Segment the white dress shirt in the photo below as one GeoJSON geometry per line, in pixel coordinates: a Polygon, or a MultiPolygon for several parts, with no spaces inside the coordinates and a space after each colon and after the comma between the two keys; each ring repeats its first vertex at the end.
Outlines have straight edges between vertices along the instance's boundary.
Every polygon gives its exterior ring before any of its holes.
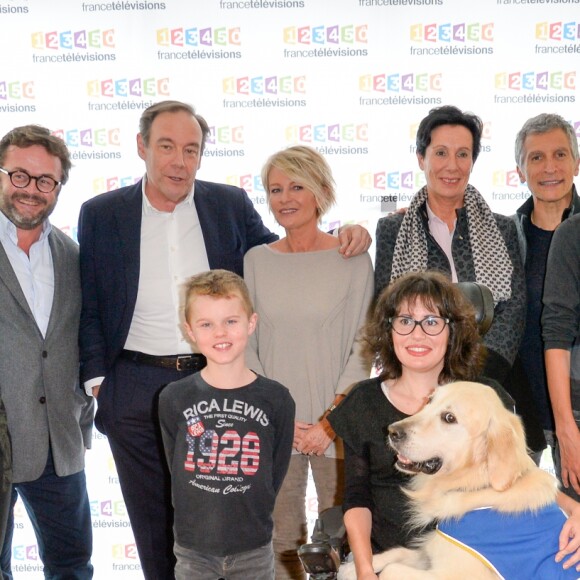
{"type": "MultiPolygon", "coordinates": [[[[183,327],[185,290],[184,285],[191,276],[210,269],[201,227],[193,199],[194,187],[183,202],[178,204],[172,212],[162,212],[152,206],[145,193],[146,175],[143,179],[143,193],[140,256],[140,272],[137,299],[125,349],[157,356],[168,356],[195,352],[193,346],[186,338],[183,327]]],[[[91,397],[93,387],[100,385],[104,377],[95,377],[83,383],[86,393],[91,397]]]]}
{"type": "Polygon", "coordinates": [[[54,275],[53,262],[48,237],[51,231],[51,226],[48,220],[44,222],[42,231],[39,240],[31,245],[28,256],[18,245],[17,227],[0,211],[0,240],[9,260],[42,336],[46,336],[54,295],[54,275]]]}
{"type": "Polygon", "coordinates": [[[143,181],[143,194],[139,284],[136,304],[130,329],[125,345],[126,349],[159,356],[193,353],[192,345],[185,337],[183,326],[184,319],[183,312],[185,293],[185,283],[193,275],[209,269],[207,254],[199,220],[193,199],[193,188],[185,200],[177,205],[173,212],[162,212],[153,207],[145,194],[146,176],[143,181]]]}

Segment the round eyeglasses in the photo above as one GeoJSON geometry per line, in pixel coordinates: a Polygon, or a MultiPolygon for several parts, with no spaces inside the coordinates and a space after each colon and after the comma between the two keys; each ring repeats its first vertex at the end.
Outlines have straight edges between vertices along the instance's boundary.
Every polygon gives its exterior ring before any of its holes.
{"type": "Polygon", "coordinates": [[[416,326],[420,326],[424,333],[431,336],[436,336],[443,332],[447,324],[451,321],[447,318],[436,316],[428,316],[419,321],[407,316],[396,316],[388,319],[388,321],[391,325],[392,329],[398,334],[403,335],[408,335],[412,333],[416,326]]]}
{"type": "Polygon", "coordinates": [[[55,188],[61,184],[61,182],[56,180],[49,176],[43,175],[35,177],[22,170],[9,171],[0,167],[0,171],[8,176],[13,185],[18,188],[24,188],[28,186],[33,179],[36,183],[36,186],[39,191],[43,193],[51,193],[55,188]]]}

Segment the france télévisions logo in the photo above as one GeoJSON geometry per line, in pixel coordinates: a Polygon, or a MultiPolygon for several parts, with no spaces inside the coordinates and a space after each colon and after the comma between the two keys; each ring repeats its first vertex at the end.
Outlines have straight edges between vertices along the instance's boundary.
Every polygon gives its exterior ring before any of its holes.
{"type": "Polygon", "coordinates": [[[120,129],[116,128],[85,128],[83,129],[73,128],[71,129],[60,129],[53,131],[53,134],[61,138],[70,149],[71,157],[74,160],[121,159],[120,146],[121,146],[120,129]]]}
{"type": "Polygon", "coordinates": [[[442,73],[421,73],[413,72],[411,73],[386,73],[361,75],[358,79],[358,89],[363,95],[359,96],[359,105],[395,105],[418,104],[436,105],[441,103],[441,96],[431,97],[425,95],[429,93],[441,93],[443,77],[442,73]],[[382,98],[381,94],[387,95],[382,98]]]}
{"type": "Polygon", "coordinates": [[[250,174],[245,174],[241,175],[228,175],[225,180],[227,184],[235,186],[244,189],[248,193],[258,192],[263,193],[265,192],[260,175],[250,174]]]}
{"type": "Polygon", "coordinates": [[[565,22],[560,21],[549,22],[545,21],[536,23],[535,30],[535,40],[541,44],[535,44],[535,54],[580,54],[580,22],[574,21],[565,22]]]}
{"type": "Polygon", "coordinates": [[[226,177],[225,181],[227,184],[242,188],[246,191],[254,206],[267,205],[267,199],[260,175],[258,175],[249,173],[240,175],[231,174],[226,177]]]}
{"type": "Polygon", "coordinates": [[[331,124],[315,123],[316,124],[297,125],[293,125],[285,127],[285,137],[287,142],[292,143],[323,143],[332,142],[336,143],[343,142],[368,141],[368,124],[338,123],[331,124]]]}
{"type": "Polygon", "coordinates": [[[97,98],[118,98],[141,97],[164,97],[170,95],[169,88],[169,80],[167,77],[163,78],[138,78],[102,79],[94,79],[87,82],[87,96],[97,98]]]}
{"type": "Polygon", "coordinates": [[[290,75],[280,76],[276,75],[268,76],[258,75],[254,76],[226,77],[222,81],[222,90],[225,95],[238,98],[234,100],[226,98],[222,101],[224,108],[266,108],[289,107],[297,106],[302,107],[306,106],[306,101],[303,97],[306,93],[306,75],[290,75]]]}
{"type": "Polygon", "coordinates": [[[209,128],[210,130],[206,140],[206,145],[239,145],[244,143],[244,126],[227,126],[213,126],[209,128]]]}
{"type": "Polygon", "coordinates": [[[125,518],[127,517],[127,512],[125,502],[122,500],[118,500],[114,501],[110,499],[103,500],[96,500],[90,501],[90,505],[91,517],[95,518],[99,518],[103,517],[108,518],[114,517],[125,518]]]}
{"type": "Polygon", "coordinates": [[[516,170],[509,170],[499,169],[492,172],[492,183],[493,189],[491,193],[492,200],[496,202],[512,202],[516,201],[520,203],[531,197],[528,189],[522,184],[519,176],[516,170]]]}
{"type": "Polygon", "coordinates": [[[35,88],[34,81],[10,80],[2,80],[0,83],[0,113],[36,112],[36,107],[34,103],[35,97],[35,88]]]}
{"type": "Polygon", "coordinates": [[[35,99],[35,92],[34,81],[30,80],[26,81],[15,80],[13,81],[0,81],[0,101],[30,99],[35,99]]]}
{"type": "Polygon", "coordinates": [[[141,179],[141,176],[137,177],[131,176],[113,176],[109,177],[95,177],[92,181],[92,185],[93,197],[101,193],[110,191],[135,184],[141,179]]]}
{"type": "Polygon", "coordinates": [[[112,552],[112,558],[115,560],[124,560],[126,559],[135,560],[138,558],[138,554],[135,543],[129,544],[115,544],[111,546],[112,552]]]}
{"type": "Polygon", "coordinates": [[[242,95],[246,96],[255,95],[269,95],[274,96],[280,94],[288,95],[295,94],[306,94],[306,78],[304,75],[298,76],[264,76],[260,75],[252,77],[248,76],[236,77],[228,77],[222,80],[222,88],[224,93],[230,95],[242,95]]]}
{"type": "Polygon", "coordinates": [[[290,44],[291,48],[284,48],[283,56],[287,58],[306,57],[331,57],[354,56],[367,56],[368,52],[365,47],[368,42],[368,24],[354,25],[340,25],[336,24],[328,26],[320,25],[313,26],[309,25],[285,27],[283,31],[283,41],[286,46],[290,44]]]}
{"type": "Polygon", "coordinates": [[[366,172],[359,175],[359,186],[363,189],[370,189],[387,191],[391,191],[403,189],[414,192],[420,189],[425,183],[425,176],[423,172],[410,170],[404,171],[396,170],[394,171],[366,172]]]}
{"type": "Polygon", "coordinates": [[[186,46],[197,47],[209,47],[241,46],[241,34],[240,27],[236,26],[234,27],[208,27],[200,28],[196,27],[186,28],[182,27],[174,28],[165,28],[157,29],[156,34],[157,45],[165,47],[174,46],[182,47],[186,46]]]}
{"type": "Polygon", "coordinates": [[[216,157],[241,157],[245,156],[245,151],[242,147],[244,143],[244,126],[233,126],[225,125],[223,126],[211,126],[206,141],[206,147],[204,151],[204,156],[209,158],[216,157]]]}
{"type": "Polygon", "coordinates": [[[410,54],[414,56],[435,55],[455,56],[460,55],[489,55],[494,54],[492,44],[494,40],[494,23],[466,22],[459,23],[445,23],[441,24],[433,23],[418,23],[410,26],[410,39],[412,43],[424,45],[420,47],[410,45],[410,54]]]}
{"type": "Polygon", "coordinates": [[[495,170],[492,174],[492,182],[494,187],[501,187],[505,186],[510,187],[517,187],[521,185],[521,182],[518,174],[516,170],[495,170]]]}
{"type": "Polygon", "coordinates": [[[500,72],[495,74],[495,89],[505,94],[494,95],[494,102],[498,104],[543,103],[575,103],[576,71],[554,71],[544,70],[542,71],[525,71],[500,72]]]}
{"type": "Polygon", "coordinates": [[[442,24],[432,23],[427,24],[419,23],[410,26],[410,40],[414,42],[429,42],[433,43],[440,42],[475,42],[486,41],[490,42],[494,40],[494,23],[446,23],[442,24]]]}
{"type": "Polygon", "coordinates": [[[82,30],[50,31],[46,32],[38,31],[31,33],[31,45],[34,50],[44,54],[32,53],[33,63],[63,63],[109,61],[116,61],[115,46],[115,29],[86,29],[82,30]]]}
{"type": "Polygon", "coordinates": [[[562,72],[564,71],[556,71],[552,72],[548,71],[535,72],[531,71],[525,72],[515,71],[513,72],[500,72],[495,75],[495,85],[496,89],[505,90],[513,90],[517,91],[524,90],[534,91],[535,90],[546,90],[550,89],[559,90],[575,90],[576,86],[576,71],[562,72]]]}
{"type": "Polygon", "coordinates": [[[294,26],[283,28],[283,39],[285,44],[296,45],[328,45],[351,44],[367,44],[368,40],[368,24],[352,25],[312,26],[308,25],[304,26],[294,26]]]}
{"type": "Polygon", "coordinates": [[[315,124],[293,125],[287,126],[284,131],[285,140],[289,144],[306,144],[315,146],[318,151],[324,155],[343,154],[368,154],[368,148],[366,144],[368,140],[368,124],[338,123],[327,124],[323,123],[313,123],[315,124]]]}
{"type": "Polygon", "coordinates": [[[87,103],[89,111],[137,110],[142,110],[153,104],[153,100],[170,96],[169,81],[168,77],[160,78],[150,77],[146,78],[134,77],[126,77],[117,79],[93,79],[88,81],[86,85],[87,96],[92,100],[87,103]]]}
{"type": "Polygon", "coordinates": [[[378,92],[383,93],[387,92],[402,93],[424,92],[431,91],[441,91],[442,87],[442,73],[383,73],[374,75],[366,74],[359,77],[359,90],[362,92],[378,92]]]}
{"type": "Polygon", "coordinates": [[[542,41],[562,41],[575,42],[580,40],[580,22],[576,21],[572,21],[566,22],[562,21],[550,22],[545,21],[536,23],[535,28],[535,39],[542,41]]]}
{"type": "Polygon", "coordinates": [[[381,204],[381,211],[392,211],[396,209],[398,203],[408,205],[414,196],[416,191],[420,189],[425,183],[425,177],[423,172],[410,170],[395,170],[391,171],[367,171],[359,175],[359,186],[362,191],[359,196],[359,201],[362,203],[381,204]]]}
{"type": "Polygon", "coordinates": [[[98,147],[120,146],[120,131],[118,128],[110,129],[104,128],[92,129],[94,128],[80,129],[75,128],[66,130],[62,129],[54,131],[53,134],[63,139],[68,147],[76,148],[83,147],[91,148],[98,147]]]}
{"type": "Polygon", "coordinates": [[[191,27],[161,28],[156,30],[156,41],[158,48],[157,55],[159,60],[239,59],[242,55],[240,48],[242,43],[240,26],[218,26],[216,27],[191,27]]]}
{"type": "Polygon", "coordinates": [[[13,546],[12,551],[12,559],[20,562],[27,561],[39,561],[38,548],[36,544],[26,546],[22,545],[13,546]]]}

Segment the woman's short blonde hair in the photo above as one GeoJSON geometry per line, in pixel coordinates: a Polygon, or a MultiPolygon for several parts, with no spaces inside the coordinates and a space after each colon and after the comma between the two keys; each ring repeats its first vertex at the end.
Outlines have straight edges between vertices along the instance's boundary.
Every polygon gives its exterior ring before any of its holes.
{"type": "Polygon", "coordinates": [[[336,202],[335,184],[329,164],[319,152],[310,147],[300,145],[286,148],[272,155],[264,165],[261,174],[262,182],[266,192],[268,202],[270,206],[270,198],[269,175],[272,169],[276,168],[284,173],[287,177],[309,189],[313,194],[317,203],[319,220],[336,202]]]}

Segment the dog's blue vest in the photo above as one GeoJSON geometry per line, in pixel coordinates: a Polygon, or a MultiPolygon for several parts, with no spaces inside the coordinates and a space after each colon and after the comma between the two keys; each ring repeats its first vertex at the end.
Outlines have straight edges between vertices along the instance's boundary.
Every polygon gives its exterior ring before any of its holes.
{"type": "Polygon", "coordinates": [[[569,579],[578,580],[580,573],[576,571],[574,566],[566,571],[562,567],[562,562],[556,563],[554,559],[558,549],[558,537],[566,518],[558,506],[554,503],[535,512],[513,513],[501,513],[490,508],[484,508],[469,512],[457,520],[450,520],[439,523],[437,530],[442,537],[467,550],[495,571],[503,580],[550,580],[569,579]]]}

